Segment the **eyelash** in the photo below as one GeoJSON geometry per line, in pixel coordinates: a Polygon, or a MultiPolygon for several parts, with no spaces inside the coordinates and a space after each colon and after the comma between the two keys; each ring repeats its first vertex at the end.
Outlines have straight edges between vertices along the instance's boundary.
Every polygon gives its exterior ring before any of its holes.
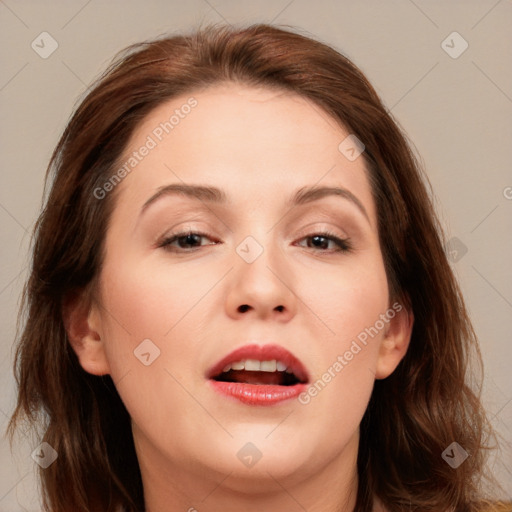
{"type": "MultiPolygon", "coordinates": [[[[317,237],[324,238],[333,241],[339,248],[332,250],[324,250],[320,251],[328,254],[337,253],[346,253],[352,250],[351,242],[349,238],[344,239],[340,238],[333,233],[328,231],[322,231],[313,233],[302,238],[299,240],[310,239],[317,237]]],[[[190,231],[186,231],[170,235],[170,236],[162,240],[158,245],[160,247],[171,252],[179,252],[188,253],[195,252],[197,248],[188,249],[176,248],[175,247],[171,248],[171,244],[180,239],[193,235],[212,239],[208,234],[202,232],[190,231]]],[[[210,246],[214,244],[206,244],[210,246]]]]}

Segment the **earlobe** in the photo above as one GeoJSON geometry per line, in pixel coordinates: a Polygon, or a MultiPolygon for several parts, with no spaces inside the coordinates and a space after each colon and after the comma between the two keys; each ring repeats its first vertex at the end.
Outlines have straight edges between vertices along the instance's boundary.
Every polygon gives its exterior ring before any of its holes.
{"type": "Polygon", "coordinates": [[[99,376],[109,374],[110,370],[104,346],[104,340],[100,334],[101,320],[98,307],[91,300],[87,300],[82,293],[76,293],[69,296],[63,301],[62,310],[62,315],[65,328],[69,342],[78,358],[81,366],[88,373],[99,376]]]}
{"type": "Polygon", "coordinates": [[[386,334],[381,342],[375,373],[377,379],[384,379],[391,375],[405,355],[409,346],[414,320],[414,316],[409,307],[402,306],[400,310],[396,314],[390,321],[386,334]]]}

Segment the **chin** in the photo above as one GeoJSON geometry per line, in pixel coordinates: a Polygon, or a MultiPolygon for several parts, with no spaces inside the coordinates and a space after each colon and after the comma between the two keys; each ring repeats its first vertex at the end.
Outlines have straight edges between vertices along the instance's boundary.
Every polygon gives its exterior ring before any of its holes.
{"type": "Polygon", "coordinates": [[[226,480],[226,484],[233,490],[243,493],[251,494],[258,493],[266,493],[278,490],[280,484],[288,487],[306,480],[310,476],[311,468],[303,461],[298,462],[296,454],[291,453],[281,454],[277,453],[270,457],[261,458],[253,467],[246,467],[239,463],[238,464],[228,460],[223,468],[223,474],[230,474],[229,478],[226,480]]]}
{"type": "Polygon", "coordinates": [[[272,440],[272,435],[266,440],[270,429],[266,428],[264,437],[257,429],[257,435],[253,436],[248,431],[242,440],[237,436],[224,445],[216,444],[216,451],[208,451],[208,459],[201,460],[204,470],[215,471],[225,476],[229,474],[229,486],[241,492],[267,492],[272,489],[276,491],[276,480],[281,483],[293,484],[307,479],[309,475],[317,470],[316,465],[324,465],[325,461],[321,460],[317,453],[315,458],[315,451],[313,446],[308,446],[304,442],[294,441],[292,436],[289,443],[285,443],[281,440],[272,440]]]}

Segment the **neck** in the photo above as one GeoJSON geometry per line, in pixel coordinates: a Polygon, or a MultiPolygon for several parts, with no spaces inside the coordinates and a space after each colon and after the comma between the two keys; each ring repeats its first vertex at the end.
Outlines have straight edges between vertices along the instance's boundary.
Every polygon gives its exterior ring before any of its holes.
{"type": "Polygon", "coordinates": [[[359,436],[358,431],[341,452],[321,466],[320,471],[315,467],[299,468],[291,474],[277,478],[272,475],[272,468],[266,468],[257,475],[239,475],[236,468],[226,474],[221,473],[213,468],[199,467],[187,464],[182,461],[170,461],[146,439],[134,436],[143,481],[146,512],[212,512],[220,510],[224,512],[258,512],[262,510],[269,512],[293,511],[324,512],[352,512],[356,502],[358,480],[357,471],[357,455],[359,436]]]}

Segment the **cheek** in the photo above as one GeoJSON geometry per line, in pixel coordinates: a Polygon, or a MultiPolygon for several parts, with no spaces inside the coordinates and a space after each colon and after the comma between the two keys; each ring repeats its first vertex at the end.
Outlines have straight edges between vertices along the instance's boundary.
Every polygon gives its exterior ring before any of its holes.
{"type": "Polygon", "coordinates": [[[297,295],[302,298],[312,314],[317,318],[319,327],[322,331],[322,338],[327,342],[327,346],[340,350],[367,328],[375,324],[381,314],[385,313],[388,307],[388,285],[384,266],[381,258],[376,257],[366,258],[363,262],[349,261],[342,265],[335,271],[304,274],[298,285],[297,295]]]}
{"type": "Polygon", "coordinates": [[[106,262],[102,275],[103,318],[102,327],[112,377],[115,383],[123,379],[138,382],[134,397],[143,396],[143,388],[150,397],[155,390],[164,390],[175,385],[169,372],[179,381],[199,377],[200,371],[197,367],[197,353],[212,327],[207,321],[213,316],[218,317],[222,304],[210,302],[215,295],[212,291],[219,279],[225,272],[220,270],[209,272],[195,268],[169,270],[169,265],[141,264],[126,257],[117,264],[106,262]]]}
{"type": "Polygon", "coordinates": [[[381,320],[388,310],[388,288],[385,270],[381,258],[367,259],[366,264],[343,268],[337,273],[322,277],[320,272],[312,285],[312,280],[305,279],[301,282],[302,294],[308,298],[308,305],[318,318],[319,329],[316,338],[322,340],[322,344],[317,344],[313,356],[313,371],[312,382],[309,388],[299,401],[302,405],[313,409],[326,428],[339,432],[352,432],[357,429],[365,410],[372,391],[375,378],[374,370],[378,355],[381,341],[389,324],[381,320]]]}
{"type": "MultiPolygon", "coordinates": [[[[105,346],[110,367],[110,373],[118,392],[134,423],[144,430],[158,428],[161,435],[163,426],[172,424],[172,433],[183,434],[190,425],[183,426],[182,420],[171,420],[170,411],[190,409],[190,397],[179,384],[191,376],[197,355],[197,342],[201,329],[194,306],[213,284],[179,272],[167,277],[155,268],[132,267],[126,258],[120,265],[105,265],[102,281],[102,323],[105,346]]],[[[174,442],[169,438],[168,445],[174,442]]]]}
{"type": "MultiPolygon", "coordinates": [[[[196,270],[184,272],[180,269],[159,268],[151,265],[130,264],[128,260],[114,267],[105,265],[102,282],[102,295],[107,316],[106,324],[117,332],[123,340],[128,336],[133,343],[141,339],[154,337],[161,340],[171,338],[175,329],[213,285],[215,281],[213,276],[204,275],[196,270]]],[[[113,342],[117,340],[118,336],[113,336],[113,342]]]]}
{"type": "Polygon", "coordinates": [[[101,278],[102,318],[102,330],[101,335],[104,340],[112,378],[116,382],[128,375],[137,377],[139,382],[152,381],[155,372],[145,371],[154,367],[161,358],[165,333],[171,329],[178,304],[172,301],[172,293],[164,297],[156,284],[155,276],[130,264],[129,259],[119,260],[119,264],[105,263],[101,278]]]}

